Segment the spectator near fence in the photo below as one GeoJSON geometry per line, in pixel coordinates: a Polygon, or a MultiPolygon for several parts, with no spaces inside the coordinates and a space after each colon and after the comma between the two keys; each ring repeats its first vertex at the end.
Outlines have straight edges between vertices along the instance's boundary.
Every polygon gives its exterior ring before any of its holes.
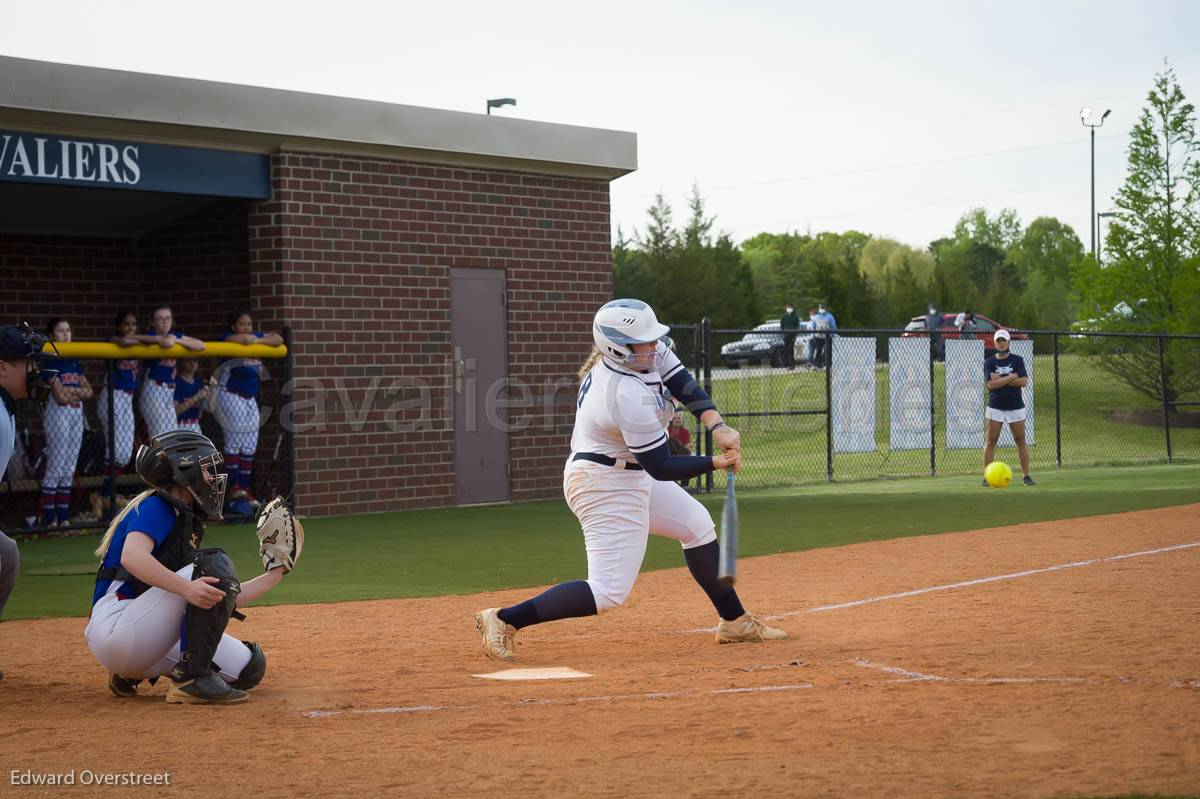
{"type": "MultiPolygon", "coordinates": [[[[171,358],[148,361],[141,395],[139,399],[139,409],[146,424],[148,434],[151,438],[176,429],[178,424],[174,403],[174,394],[177,371],[176,359],[171,358]]],[[[192,351],[201,351],[205,348],[202,342],[175,329],[172,309],[166,305],[157,307],[152,316],[152,326],[147,335],[143,337],[144,343],[154,343],[166,349],[178,344],[192,351]]]]}
{"type": "Polygon", "coordinates": [[[928,311],[926,317],[926,327],[929,333],[934,354],[935,361],[944,361],[944,343],[940,332],[943,322],[943,316],[938,310],[936,304],[931,303],[928,307],[928,311]]]}
{"type": "MultiPolygon", "coordinates": [[[[51,400],[47,404],[43,416],[43,426],[46,440],[43,477],[41,482],[40,511],[42,527],[68,526],[72,486],[84,429],[82,401],[93,397],[93,391],[78,361],[74,359],[55,358],[45,360],[46,370],[57,370],[57,375],[50,380],[51,400]]],[[[55,318],[48,322],[46,332],[54,343],[66,343],[71,341],[71,328],[67,319],[55,318]]]]}
{"type": "MultiPolygon", "coordinates": [[[[224,432],[224,458],[229,477],[229,505],[234,512],[244,514],[260,505],[250,490],[250,486],[258,438],[260,418],[258,400],[263,366],[261,360],[254,358],[226,359],[221,360],[220,372],[221,376],[217,418],[224,432]]],[[[282,335],[254,330],[252,317],[248,311],[237,311],[229,316],[229,331],[223,339],[228,342],[277,346],[283,343],[282,335]]]]}
{"type": "Polygon", "coordinates": [[[785,308],[785,313],[780,319],[780,328],[783,333],[784,342],[783,365],[790,369],[795,369],[795,342],[801,325],[801,321],[792,303],[788,303],[785,308]]]}
{"type": "Polygon", "coordinates": [[[179,358],[174,397],[178,429],[200,433],[201,411],[209,409],[209,400],[212,390],[199,373],[199,360],[195,358],[179,358]]]}
{"type": "Polygon", "coordinates": [[[830,340],[832,331],[836,330],[836,319],[828,310],[824,304],[819,304],[816,314],[812,318],[813,331],[812,346],[813,351],[812,364],[818,368],[822,368],[828,365],[829,360],[830,340]]]}
{"type": "MultiPolygon", "coordinates": [[[[114,476],[119,476],[128,465],[132,455],[135,432],[135,422],[133,400],[140,384],[142,363],[136,359],[121,359],[114,363],[112,385],[103,387],[98,396],[97,414],[104,437],[104,454],[105,475],[100,494],[104,497],[111,498],[114,492],[114,476]],[[109,441],[109,395],[110,388],[112,393],[112,413],[115,421],[112,426],[113,445],[110,452],[109,441]]],[[[132,310],[120,310],[115,318],[114,335],[108,341],[122,347],[130,347],[145,343],[155,343],[153,337],[137,335],[137,316],[132,310]]]]}
{"type": "Polygon", "coordinates": [[[967,340],[975,339],[975,332],[978,328],[974,313],[969,310],[957,314],[955,321],[955,326],[959,332],[960,339],[967,340]]]}

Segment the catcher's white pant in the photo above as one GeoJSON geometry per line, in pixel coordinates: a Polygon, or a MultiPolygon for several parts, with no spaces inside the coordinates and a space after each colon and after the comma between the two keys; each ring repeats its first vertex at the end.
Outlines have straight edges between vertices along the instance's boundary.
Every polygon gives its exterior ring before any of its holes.
{"type": "Polygon", "coordinates": [[[174,405],[174,390],[172,386],[163,385],[148,379],[141,390],[138,406],[147,427],[147,435],[151,438],[177,429],[177,416],[174,405]]]}
{"type": "Polygon", "coordinates": [[[82,439],[83,427],[83,412],[81,407],[63,406],[51,400],[46,404],[43,414],[43,425],[46,437],[46,463],[42,482],[42,486],[55,488],[72,484],[82,439]]]}
{"type": "MultiPolygon", "coordinates": [[[[130,462],[135,434],[135,421],[133,409],[133,394],[118,389],[113,395],[113,412],[116,422],[113,434],[115,450],[112,455],[116,465],[123,468],[130,462]]],[[[104,439],[104,446],[107,453],[109,432],[108,407],[108,389],[106,386],[98,395],[97,413],[104,439]]]]}
{"type": "Polygon", "coordinates": [[[706,508],[675,482],[654,480],[645,471],[625,470],[585,461],[568,462],[564,477],[564,492],[569,506],[581,523],[587,554],[589,582],[599,613],[616,608],[626,600],[640,570],[650,533],[678,540],[684,549],[702,546],[716,539],[714,523],[706,508]]]}
{"type": "MultiPolygon", "coordinates": [[[[180,639],[182,622],[187,602],[182,596],[154,587],[134,599],[120,600],[114,591],[122,582],[114,581],[108,593],[95,604],[85,631],[85,638],[90,651],[107,671],[131,679],[156,677],[170,672],[180,660],[180,639]]],[[[226,633],[219,643],[212,661],[226,681],[235,680],[250,661],[251,651],[238,639],[226,633]]],[[[190,580],[195,566],[189,564],[175,573],[190,580]]]]}
{"type": "Polygon", "coordinates": [[[224,432],[224,452],[232,454],[252,455],[256,452],[260,420],[260,410],[256,399],[235,394],[222,388],[218,400],[218,420],[224,432]]]}

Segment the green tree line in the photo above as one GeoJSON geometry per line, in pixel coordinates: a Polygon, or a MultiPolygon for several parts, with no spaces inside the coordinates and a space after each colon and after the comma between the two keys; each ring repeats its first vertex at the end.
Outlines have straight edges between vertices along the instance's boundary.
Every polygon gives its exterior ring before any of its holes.
{"type": "Polygon", "coordinates": [[[932,303],[944,311],[974,310],[1008,326],[1027,329],[1065,329],[1075,325],[1090,329],[1200,331],[1200,140],[1196,138],[1194,109],[1184,96],[1170,67],[1156,77],[1140,119],[1130,136],[1128,177],[1115,202],[1119,213],[1108,228],[1104,264],[1087,255],[1075,230],[1055,217],[1043,216],[1024,224],[1014,210],[968,209],[948,234],[920,248],[860,231],[760,233],[739,243],[717,231],[698,187],[692,187],[687,218],[680,226],[672,220],[672,209],[660,193],[649,208],[647,224],[628,237],[619,229],[613,252],[614,295],[646,299],[665,322],[690,323],[707,316],[719,327],[749,327],[780,315],[785,303],[794,303],[801,313],[823,301],[837,316],[839,327],[901,327],[932,303]]]}

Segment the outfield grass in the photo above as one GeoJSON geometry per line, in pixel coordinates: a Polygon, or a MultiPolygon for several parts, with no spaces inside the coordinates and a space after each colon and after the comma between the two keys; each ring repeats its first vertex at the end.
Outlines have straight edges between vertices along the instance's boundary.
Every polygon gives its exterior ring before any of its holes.
{"type": "MultiPolygon", "coordinates": [[[[1091,359],[1071,354],[1060,356],[1061,447],[1064,466],[1165,463],[1166,451],[1163,427],[1119,421],[1116,414],[1132,410],[1149,411],[1152,418],[1162,406],[1103,373],[1091,359]]],[[[802,416],[738,417],[729,419],[744,435],[744,456],[753,467],[740,483],[759,487],[824,481],[826,477],[826,421],[823,415],[802,416]]],[[[736,373],[713,382],[713,396],[724,413],[823,409],[825,405],[825,373],[775,369],[736,373]]],[[[838,480],[927,475],[931,472],[929,450],[889,451],[889,382],[886,364],[876,369],[876,452],[834,455],[834,479],[838,480]]],[[[1052,355],[1034,357],[1035,446],[1031,450],[1032,468],[1040,472],[1056,467],[1055,402],[1052,355]]],[[[934,372],[936,467],[938,474],[966,474],[980,470],[981,452],[977,449],[946,451],[944,437],[945,365],[938,363],[934,372]]],[[[1173,454],[1176,461],[1200,460],[1200,428],[1172,429],[1173,454]]],[[[999,449],[998,457],[1015,465],[1018,453],[1012,447],[999,449]]]]}
{"type": "MultiPolygon", "coordinates": [[[[510,505],[351,516],[306,520],[307,541],[301,565],[262,604],[298,603],[466,593],[543,584],[586,576],[584,549],[576,520],[561,500],[510,505]]],[[[739,499],[743,555],[750,556],[994,526],[1168,506],[1200,501],[1200,465],[1178,465],[1047,472],[1037,488],[1011,487],[1003,494],[979,486],[974,477],[865,482],[745,492],[739,499]]],[[[6,619],[88,614],[98,537],[22,541],[21,577],[6,612],[6,619]]],[[[226,549],[246,577],[260,571],[253,529],[244,525],[210,529],[204,543],[226,549]]],[[[645,561],[645,569],[671,568],[684,564],[677,544],[653,536],[645,561]]],[[[702,501],[719,517],[722,495],[711,495],[702,501]]]]}

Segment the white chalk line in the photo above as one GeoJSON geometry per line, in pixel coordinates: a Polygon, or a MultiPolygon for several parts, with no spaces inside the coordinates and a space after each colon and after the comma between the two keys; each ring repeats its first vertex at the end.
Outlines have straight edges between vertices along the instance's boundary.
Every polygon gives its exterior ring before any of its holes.
{"type": "Polygon", "coordinates": [[[877,663],[858,658],[848,661],[853,665],[886,673],[899,675],[905,679],[890,680],[885,684],[902,684],[918,682],[935,682],[949,684],[1076,684],[1099,685],[1101,681],[1087,678],[1069,677],[997,677],[975,678],[951,677],[924,673],[890,665],[877,663]]]}
{"type": "MultiPolygon", "coordinates": [[[[980,578],[883,595],[764,616],[763,620],[774,621],[799,615],[843,609],[932,593],[1015,579],[1104,563],[1200,547],[1200,542],[1187,543],[1061,564],[980,578]]],[[[715,633],[715,626],[679,631],[683,633],[715,633]]]]}
{"type": "MultiPolygon", "coordinates": [[[[662,700],[689,696],[738,694],[789,691],[812,689],[812,683],[791,684],[736,688],[712,689],[705,691],[689,690],[611,695],[574,697],[555,699],[526,699],[497,703],[503,706],[551,706],[603,702],[615,702],[635,700],[662,700]]],[[[306,711],[302,715],[309,718],[325,718],[352,715],[396,714],[478,709],[484,706],[477,704],[461,705],[421,705],[339,710],[320,710],[306,711]]]]}

